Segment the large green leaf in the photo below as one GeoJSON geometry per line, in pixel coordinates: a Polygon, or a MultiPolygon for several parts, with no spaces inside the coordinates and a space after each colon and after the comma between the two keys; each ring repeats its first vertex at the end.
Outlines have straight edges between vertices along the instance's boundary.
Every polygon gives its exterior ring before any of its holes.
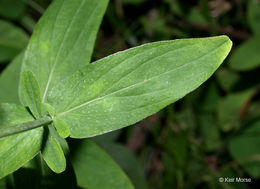
{"type": "Polygon", "coordinates": [[[76,150],[72,152],[72,164],[74,168],[76,175],[78,186],[83,187],[81,188],[96,189],[104,188],[109,189],[121,188],[128,189],[133,188],[133,185],[125,174],[115,162],[97,145],[93,141],[89,140],[85,140],[78,146],[77,146],[76,150]]]}
{"type": "Polygon", "coordinates": [[[24,31],[8,22],[4,21],[5,20],[0,20],[0,63],[4,61],[8,61],[15,57],[17,55],[24,49],[27,44],[28,40],[28,37],[24,31]]]}
{"type": "Polygon", "coordinates": [[[229,150],[234,159],[237,160],[238,163],[242,165],[245,170],[253,177],[256,178],[260,178],[260,147],[259,149],[260,143],[260,120],[259,120],[250,125],[250,127],[241,135],[236,137],[231,140],[229,146],[229,150]]]}
{"type": "MultiPolygon", "coordinates": [[[[41,18],[34,31],[28,47],[26,51],[22,69],[31,71],[35,75],[40,87],[43,102],[45,102],[46,95],[53,86],[82,66],[88,64],[90,61],[97,32],[104,13],[109,0],[55,0],[49,7],[41,18]]],[[[23,97],[21,97],[22,102],[24,103],[23,97]]]]}
{"type": "Polygon", "coordinates": [[[229,52],[232,44],[228,37],[224,36],[217,37],[196,39],[189,39],[159,42],[149,44],[121,52],[115,54],[98,61],[79,70],[67,79],[60,82],[51,92],[48,96],[48,102],[53,106],[56,111],[56,117],[65,121],[70,129],[71,137],[79,138],[88,137],[104,133],[121,128],[134,123],[156,112],[179,99],[199,86],[210,77],[223,61],[229,52]]]}
{"type": "Polygon", "coordinates": [[[19,104],[20,103],[19,101],[18,92],[19,80],[20,70],[23,57],[23,53],[21,53],[15,58],[1,74],[0,77],[0,102],[11,103],[15,103],[19,104]]]}
{"type": "Polygon", "coordinates": [[[246,71],[254,69],[260,66],[260,55],[259,51],[260,47],[260,36],[256,36],[258,37],[253,37],[245,42],[243,43],[234,50],[230,57],[230,63],[229,65],[232,69],[240,71],[246,71]]]}
{"type": "MultiPolygon", "coordinates": [[[[108,0],[100,0],[96,1],[84,0],[55,0],[47,10],[37,25],[25,54],[22,70],[21,84],[20,99],[24,105],[28,105],[30,109],[36,118],[43,116],[49,106],[41,103],[45,102],[45,96],[51,86],[69,75],[77,69],[85,64],[89,63],[91,56],[98,28],[106,8],[108,0]]],[[[46,135],[43,146],[42,151],[44,159],[50,168],[56,172],[60,172],[64,170],[66,165],[65,158],[62,151],[58,138],[51,133],[50,130],[46,129],[46,135]]],[[[68,129],[63,121],[56,118],[54,122],[61,136],[66,137],[69,133],[68,129]]]]}
{"type": "MultiPolygon", "coordinates": [[[[1,178],[14,171],[21,167],[24,164],[35,156],[39,151],[41,147],[42,141],[43,128],[40,127],[35,129],[10,136],[4,138],[0,138],[0,178],[1,178]]],[[[5,127],[11,127],[14,125],[34,120],[30,113],[23,107],[18,105],[12,104],[2,103],[4,104],[0,104],[0,132],[5,127]]]]}

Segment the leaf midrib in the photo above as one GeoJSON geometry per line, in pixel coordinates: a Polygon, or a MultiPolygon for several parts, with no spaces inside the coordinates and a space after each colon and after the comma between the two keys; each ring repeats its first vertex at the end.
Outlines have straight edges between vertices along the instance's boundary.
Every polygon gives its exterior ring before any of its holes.
{"type": "MultiPolygon", "coordinates": [[[[65,33],[60,46],[57,54],[55,58],[54,63],[51,69],[48,79],[44,92],[42,99],[42,103],[44,103],[46,98],[47,93],[49,88],[50,83],[52,79],[53,73],[55,69],[57,62],[58,58],[61,52],[61,50],[64,44],[64,42],[68,34],[71,29],[71,27],[75,19],[77,14],[79,13],[81,6],[85,5],[84,4],[84,0],[82,0],[80,5],[78,6],[77,10],[73,16],[69,25],[65,33]]],[[[60,10],[61,10],[64,4],[64,1],[63,3],[60,10]]],[[[56,22],[58,17],[57,15],[55,23],[56,22]]],[[[54,34],[54,31],[53,32],[54,34]]]]}
{"type": "Polygon", "coordinates": [[[227,41],[224,41],[223,43],[219,45],[215,48],[209,53],[207,53],[188,63],[186,63],[173,69],[160,74],[150,78],[144,81],[142,81],[133,85],[123,88],[109,94],[94,99],[86,102],[80,105],[74,107],[66,111],[56,114],[56,117],[62,116],[70,112],[80,108],[84,106],[99,100],[103,99],[107,97],[123,91],[128,89],[134,87],[152,80],[163,75],[176,71],[182,68],[192,64],[197,61],[201,59],[206,56],[210,55],[216,51],[219,48],[224,45],[227,41]]]}
{"type": "MultiPolygon", "coordinates": [[[[103,93],[104,94],[112,88],[119,82],[124,78],[126,77],[137,69],[145,65],[148,61],[146,61],[142,63],[126,75],[125,75],[117,80],[114,84],[108,87],[103,93]]],[[[107,73],[111,72],[112,71],[118,67],[119,66],[126,62],[128,59],[129,58],[125,59],[119,64],[118,64],[110,69],[103,75],[96,80],[95,82],[97,82],[99,81],[106,76],[107,73]]],[[[178,51],[188,46],[195,46],[194,45],[189,45],[182,47],[178,49],[170,50],[158,56],[154,57],[149,60],[152,60],[157,59],[159,57],[164,56],[169,53],[172,52],[178,51]]],[[[158,47],[153,47],[153,48],[145,50],[146,51],[139,53],[141,54],[135,54],[135,55],[130,58],[133,58],[138,56],[142,56],[140,55],[147,53],[147,51],[151,51],[157,48],[158,47]]],[[[72,88],[78,87],[77,86],[80,84],[76,85],[72,88]]],[[[169,44],[164,44],[161,46],[165,46],[169,44]]],[[[70,103],[65,109],[71,105],[71,103],[70,103]]],[[[93,69],[92,71],[94,71],[93,69]]]]}

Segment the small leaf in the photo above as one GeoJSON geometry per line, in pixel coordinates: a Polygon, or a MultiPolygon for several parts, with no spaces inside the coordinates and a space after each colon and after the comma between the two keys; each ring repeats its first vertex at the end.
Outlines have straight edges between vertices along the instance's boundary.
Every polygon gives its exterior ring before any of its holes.
{"type": "MultiPolygon", "coordinates": [[[[43,131],[42,127],[28,131],[24,132],[14,135],[3,138],[0,139],[0,178],[1,178],[13,172],[22,166],[31,159],[40,151],[42,140],[43,131]]],[[[0,104],[0,129],[6,127],[10,127],[13,125],[19,124],[30,121],[34,120],[30,113],[23,107],[18,105],[12,104],[2,103],[4,104],[0,104]]]]}
{"type": "Polygon", "coordinates": [[[44,103],[42,104],[43,112],[44,114],[48,114],[52,116],[56,115],[55,114],[55,111],[53,107],[50,105],[46,103],[44,103]]]}
{"type": "Polygon", "coordinates": [[[64,120],[69,127],[71,137],[78,138],[88,137],[98,135],[130,125],[156,112],[181,98],[198,87],[211,76],[223,61],[229,52],[232,44],[228,37],[224,36],[217,37],[196,39],[189,39],[159,42],[148,44],[121,52],[115,54],[100,60],[79,70],[75,73],[55,86],[48,96],[47,102],[54,108],[57,113],[55,117],[64,120]]]}
{"type": "Polygon", "coordinates": [[[1,74],[0,77],[0,102],[10,103],[14,103],[18,104],[20,103],[18,95],[19,78],[22,60],[24,55],[21,53],[15,58],[1,74]]]}
{"type": "Polygon", "coordinates": [[[0,19],[0,63],[3,62],[9,61],[10,60],[20,53],[26,46],[28,41],[28,37],[26,33],[24,31],[8,22],[5,21],[0,19]]]}
{"type": "Polygon", "coordinates": [[[54,134],[55,130],[52,127],[52,125],[49,125],[48,128],[44,128],[45,130],[46,140],[42,150],[41,151],[43,158],[47,164],[50,168],[52,170],[57,173],[60,173],[64,171],[66,167],[66,160],[62,149],[56,135],[54,134]]]}
{"type": "Polygon", "coordinates": [[[256,36],[258,37],[253,37],[240,45],[233,51],[230,57],[230,63],[229,65],[232,69],[240,71],[248,71],[256,68],[260,66],[260,55],[259,51],[260,47],[260,36],[256,36]]]}
{"type": "Polygon", "coordinates": [[[99,189],[101,188],[112,189],[119,188],[130,189],[134,188],[132,184],[128,178],[125,174],[120,168],[101,148],[92,141],[88,140],[83,140],[79,145],[73,153],[72,157],[72,164],[75,171],[78,185],[83,188],[99,189]]]}
{"type": "MultiPolygon", "coordinates": [[[[39,84],[43,103],[45,102],[45,98],[51,88],[63,79],[81,67],[89,63],[93,49],[97,32],[109,0],[55,0],[48,8],[38,23],[34,31],[25,54],[25,56],[22,68],[23,71],[29,70],[35,75],[39,84]]],[[[21,97],[22,104],[25,104],[24,99],[21,97]]]]}
{"type": "Polygon", "coordinates": [[[23,93],[24,98],[27,106],[29,106],[30,109],[33,114],[37,119],[41,117],[42,113],[42,108],[40,91],[38,83],[35,77],[32,72],[28,71],[24,71],[26,72],[22,72],[21,77],[21,86],[23,93]]]}
{"type": "Polygon", "coordinates": [[[57,130],[57,131],[61,137],[65,138],[69,136],[69,129],[67,125],[64,121],[57,118],[54,118],[53,121],[54,125],[57,130]]]}

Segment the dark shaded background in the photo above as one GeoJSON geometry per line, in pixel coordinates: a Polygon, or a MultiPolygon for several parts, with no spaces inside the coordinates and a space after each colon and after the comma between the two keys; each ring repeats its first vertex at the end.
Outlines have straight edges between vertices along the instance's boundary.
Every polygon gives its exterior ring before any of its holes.
{"type": "MultiPolygon", "coordinates": [[[[149,117],[133,126],[95,138],[99,145],[103,147],[121,166],[129,176],[137,188],[170,188],[242,188],[257,188],[260,182],[260,80],[260,3],[256,0],[170,0],[111,0],[99,32],[93,57],[93,61],[99,59],[115,52],[146,43],[161,40],[168,40],[180,38],[202,37],[220,35],[224,34],[229,36],[234,44],[231,54],[212,77],[198,89],[176,103],[149,117]],[[251,183],[235,183],[219,182],[219,177],[232,177],[251,178],[251,183]]],[[[15,34],[14,38],[25,33],[31,35],[35,24],[51,1],[47,0],[24,1],[18,0],[8,6],[8,0],[0,0],[0,19],[11,23],[22,30],[22,34],[15,34]]],[[[1,45],[1,24],[0,26],[0,70],[3,70],[14,57],[25,48],[27,39],[20,37],[15,42],[18,46],[10,53],[3,53],[5,48],[1,45]]],[[[17,172],[17,179],[21,175],[26,173],[17,172]]]]}

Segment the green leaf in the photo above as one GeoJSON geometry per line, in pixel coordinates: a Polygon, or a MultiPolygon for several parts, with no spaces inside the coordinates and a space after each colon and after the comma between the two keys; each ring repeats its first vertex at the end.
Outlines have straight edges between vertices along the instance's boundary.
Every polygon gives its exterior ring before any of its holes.
{"type": "Polygon", "coordinates": [[[56,129],[57,129],[58,132],[61,137],[65,138],[69,136],[69,129],[67,125],[64,121],[57,118],[54,118],[53,121],[54,124],[56,129]]]}
{"type": "Polygon", "coordinates": [[[138,160],[130,149],[123,145],[122,144],[110,142],[111,143],[104,143],[101,145],[108,153],[119,165],[125,172],[129,177],[134,185],[135,189],[146,189],[147,185],[145,180],[143,168],[138,160]]]}
{"type": "Polygon", "coordinates": [[[250,89],[250,90],[243,91],[235,93],[231,93],[227,96],[221,100],[220,100],[218,109],[217,114],[218,112],[218,119],[220,126],[223,131],[229,131],[235,126],[236,122],[239,117],[239,112],[240,114],[241,109],[246,103],[250,98],[252,96],[253,90],[250,89]]]}
{"type": "Polygon", "coordinates": [[[45,130],[46,138],[44,146],[42,150],[41,151],[43,158],[47,164],[51,169],[52,170],[57,173],[60,173],[64,171],[66,167],[66,160],[59,142],[57,139],[58,136],[55,133],[55,131],[52,125],[49,125],[48,128],[44,128],[45,130]]]}
{"type": "Polygon", "coordinates": [[[18,104],[20,103],[18,95],[19,78],[21,65],[23,57],[23,53],[21,53],[15,58],[1,74],[0,77],[0,102],[10,103],[14,103],[18,104]]]}
{"type": "MultiPolygon", "coordinates": [[[[61,120],[56,117],[55,117],[52,119],[55,127],[57,131],[62,138],[65,138],[69,136],[69,128],[66,123],[62,120],[61,120]]],[[[44,102],[43,107],[44,112],[52,116],[53,117],[55,113],[55,111],[52,106],[46,103],[45,104],[44,102]]]]}
{"type": "Polygon", "coordinates": [[[72,154],[72,164],[74,168],[76,175],[78,186],[84,188],[97,189],[104,188],[109,189],[122,188],[127,189],[134,188],[132,184],[128,178],[116,163],[98,146],[94,142],[90,140],[83,140],[82,142],[72,154]]]}
{"type": "MultiPolygon", "coordinates": [[[[39,151],[41,147],[43,130],[42,127],[10,136],[4,138],[0,138],[0,178],[1,178],[18,169],[28,161],[34,157],[39,151]]],[[[0,129],[7,127],[12,127],[12,125],[20,124],[26,122],[34,120],[30,113],[23,107],[18,105],[12,104],[2,103],[0,106],[0,129]]]]}
{"type": "Polygon", "coordinates": [[[223,61],[231,49],[232,42],[225,36],[218,37],[157,42],[130,49],[110,56],[100,60],[79,70],[71,76],[54,87],[48,97],[47,102],[56,110],[56,115],[59,119],[64,120],[69,127],[71,137],[78,138],[88,137],[101,134],[130,125],[156,112],[181,98],[198,87],[211,76],[223,61]]]}
{"type": "Polygon", "coordinates": [[[25,1],[21,0],[0,0],[0,15],[11,19],[19,19],[21,15],[24,11],[26,7],[25,5],[25,1]]]}
{"type": "Polygon", "coordinates": [[[231,91],[235,85],[239,80],[240,79],[240,75],[237,73],[226,68],[221,68],[223,69],[219,69],[216,73],[217,78],[216,78],[222,89],[224,89],[226,91],[231,91]]]}
{"type": "Polygon", "coordinates": [[[17,55],[24,49],[27,44],[28,40],[28,36],[27,35],[24,31],[8,22],[5,21],[0,19],[0,63],[6,61],[8,61],[15,57],[17,55]]]}
{"type": "MultiPolygon", "coordinates": [[[[30,42],[26,51],[22,69],[24,71],[29,70],[35,75],[40,87],[40,89],[42,96],[42,102],[45,102],[46,96],[51,88],[59,82],[81,67],[89,63],[93,49],[97,32],[108,2],[108,0],[55,0],[46,11],[38,23],[31,38],[30,42]]],[[[21,96],[22,103],[24,104],[24,100],[21,96]]]]}
{"type": "Polygon", "coordinates": [[[260,55],[259,51],[260,47],[260,36],[256,36],[258,37],[253,37],[245,42],[243,43],[234,50],[230,57],[230,63],[229,65],[232,69],[240,71],[248,71],[256,68],[260,66],[260,55]]]}
{"type": "MultiPolygon", "coordinates": [[[[23,70],[25,70],[21,77],[20,96],[22,103],[28,105],[33,114],[38,118],[43,115],[42,110],[50,110],[50,107],[46,104],[42,107],[41,101],[44,102],[41,98],[41,94],[47,94],[48,88],[52,83],[52,79],[55,78],[54,82],[58,82],[62,78],[64,78],[77,69],[85,64],[89,63],[91,56],[98,28],[104,13],[108,0],[91,1],[89,0],[76,1],[72,0],[56,0],[48,9],[40,21],[35,30],[28,48],[25,54],[23,70]],[[46,56],[50,61],[48,66],[46,63],[46,56]],[[38,88],[37,80],[39,83],[40,91],[38,88]]],[[[50,168],[56,172],[61,172],[65,169],[66,163],[62,150],[57,138],[54,138],[52,134],[47,131],[47,139],[43,146],[43,156],[50,168]]],[[[64,138],[68,135],[68,128],[63,126],[65,126],[64,121],[55,118],[57,129],[64,138]]]]}
{"type": "Polygon", "coordinates": [[[54,116],[55,112],[55,111],[52,106],[46,103],[43,103],[42,105],[45,112],[47,112],[49,115],[54,116]]]}
{"type": "Polygon", "coordinates": [[[234,159],[240,164],[242,165],[249,175],[255,178],[260,178],[260,147],[259,149],[260,143],[260,122],[259,120],[255,122],[241,135],[232,139],[229,145],[229,150],[234,159]]]}
{"type": "Polygon", "coordinates": [[[41,117],[42,113],[42,108],[40,91],[38,83],[35,77],[32,72],[28,71],[24,71],[26,72],[22,72],[21,77],[21,86],[23,93],[24,98],[26,102],[26,105],[29,106],[30,109],[34,116],[38,119],[41,117]]]}
{"type": "Polygon", "coordinates": [[[247,11],[248,15],[249,23],[251,26],[252,30],[255,35],[259,35],[260,33],[260,21],[259,23],[260,17],[260,2],[258,1],[256,1],[252,0],[248,2],[248,9],[247,11]]]}

